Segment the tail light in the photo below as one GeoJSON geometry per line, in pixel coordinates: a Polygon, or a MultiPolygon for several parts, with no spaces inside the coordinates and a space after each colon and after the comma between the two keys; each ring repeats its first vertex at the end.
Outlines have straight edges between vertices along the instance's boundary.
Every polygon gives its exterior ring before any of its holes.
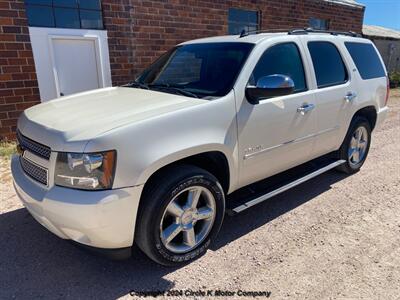
{"type": "Polygon", "coordinates": [[[386,106],[390,95],[390,83],[389,76],[387,76],[387,89],[385,101],[384,106],[386,106]]]}

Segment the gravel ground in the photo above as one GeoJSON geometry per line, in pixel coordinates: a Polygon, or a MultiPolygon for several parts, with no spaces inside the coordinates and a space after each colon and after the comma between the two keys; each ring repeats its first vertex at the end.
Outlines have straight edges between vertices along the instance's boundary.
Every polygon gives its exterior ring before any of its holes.
{"type": "Polygon", "coordinates": [[[390,116],[383,126],[373,134],[373,141],[369,157],[361,172],[349,177],[332,171],[241,214],[226,218],[217,242],[207,254],[200,259],[180,269],[165,268],[155,265],[136,249],[132,260],[115,262],[91,255],[54,236],[34,221],[18,201],[12,188],[7,160],[0,159],[0,299],[17,298],[38,298],[101,299],[130,298],[129,290],[222,290],[271,291],[271,299],[293,298],[306,299],[399,299],[400,293],[400,90],[392,91],[390,116]]]}

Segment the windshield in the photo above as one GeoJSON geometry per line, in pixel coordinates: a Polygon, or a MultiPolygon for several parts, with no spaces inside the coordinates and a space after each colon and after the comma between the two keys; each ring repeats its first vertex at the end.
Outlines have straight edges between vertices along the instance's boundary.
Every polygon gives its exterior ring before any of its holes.
{"type": "Polygon", "coordinates": [[[254,44],[244,43],[205,43],[203,44],[189,44],[176,47],[163,55],[141,74],[132,85],[139,88],[160,89],[167,92],[179,91],[184,95],[202,98],[207,96],[216,97],[224,96],[232,89],[236,79],[254,44]]]}

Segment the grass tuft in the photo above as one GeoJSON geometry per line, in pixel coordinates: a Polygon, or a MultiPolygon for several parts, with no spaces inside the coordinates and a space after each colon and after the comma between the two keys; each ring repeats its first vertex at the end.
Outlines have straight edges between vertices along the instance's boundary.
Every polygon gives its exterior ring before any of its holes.
{"type": "Polygon", "coordinates": [[[7,142],[3,141],[1,142],[0,143],[0,157],[5,158],[7,158],[11,157],[12,154],[16,153],[16,143],[14,142],[7,142]]]}

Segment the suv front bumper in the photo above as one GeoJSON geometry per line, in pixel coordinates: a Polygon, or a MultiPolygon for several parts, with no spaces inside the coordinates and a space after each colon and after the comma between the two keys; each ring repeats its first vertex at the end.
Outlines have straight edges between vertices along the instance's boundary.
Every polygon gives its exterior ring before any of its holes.
{"type": "Polygon", "coordinates": [[[50,231],[61,238],[71,240],[90,247],[106,249],[118,249],[132,246],[137,212],[143,185],[120,189],[97,191],[89,191],[77,190],[55,186],[47,188],[36,182],[26,175],[22,169],[18,155],[14,155],[11,162],[11,168],[16,192],[24,205],[35,219],[50,231]]]}

